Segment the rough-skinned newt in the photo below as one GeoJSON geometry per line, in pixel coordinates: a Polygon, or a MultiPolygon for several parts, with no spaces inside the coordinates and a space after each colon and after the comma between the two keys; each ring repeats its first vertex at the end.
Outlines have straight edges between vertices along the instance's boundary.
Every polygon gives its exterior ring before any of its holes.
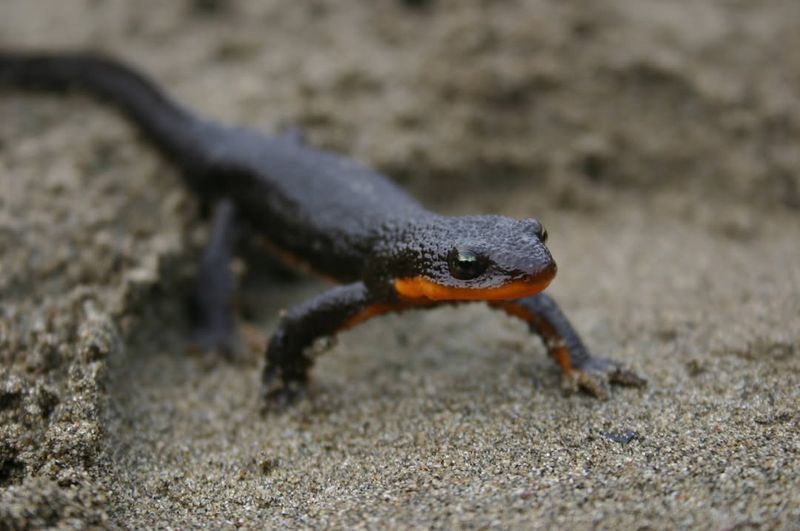
{"type": "Polygon", "coordinates": [[[593,357],[553,300],[542,292],[556,275],[556,265],[546,245],[547,233],[537,219],[519,220],[501,216],[442,216],[425,209],[389,179],[344,156],[314,148],[293,135],[270,136],[248,129],[221,125],[195,114],[171,99],[149,79],[122,63],[89,53],[66,54],[0,53],[0,86],[43,91],[81,90],[115,106],[179,169],[186,182],[205,204],[215,206],[210,242],[201,262],[195,296],[197,338],[210,347],[231,348],[235,335],[230,306],[233,288],[229,264],[239,223],[265,236],[271,247],[341,284],[287,311],[268,343],[262,388],[268,405],[285,405],[304,391],[312,361],[308,350],[317,338],[330,336],[382,313],[480,300],[526,322],[542,339],[563,373],[568,388],[581,388],[598,397],[606,397],[608,382],[641,387],[645,380],[615,362],[593,357]]]}

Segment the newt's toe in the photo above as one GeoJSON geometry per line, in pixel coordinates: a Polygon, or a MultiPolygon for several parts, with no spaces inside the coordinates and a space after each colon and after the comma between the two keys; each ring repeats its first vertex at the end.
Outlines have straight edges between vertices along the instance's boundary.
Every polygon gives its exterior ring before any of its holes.
{"type": "Polygon", "coordinates": [[[305,397],[307,392],[307,386],[306,382],[298,380],[287,380],[283,378],[280,369],[274,369],[265,371],[263,379],[261,392],[262,408],[262,413],[277,412],[283,412],[290,406],[305,397]]]}
{"type": "Polygon", "coordinates": [[[262,413],[282,413],[292,405],[301,400],[306,394],[306,388],[299,386],[291,386],[273,390],[262,394],[262,413]]]}
{"type": "Polygon", "coordinates": [[[189,346],[190,350],[201,353],[206,352],[211,352],[219,355],[226,360],[237,361],[247,357],[247,349],[235,333],[224,330],[197,329],[192,332],[189,342],[189,346]]]}
{"type": "Polygon", "coordinates": [[[569,393],[575,392],[580,389],[603,401],[608,398],[610,384],[634,387],[642,387],[646,385],[646,380],[631,370],[614,361],[605,359],[591,359],[579,367],[574,367],[570,372],[565,374],[562,383],[562,389],[569,393]]]}

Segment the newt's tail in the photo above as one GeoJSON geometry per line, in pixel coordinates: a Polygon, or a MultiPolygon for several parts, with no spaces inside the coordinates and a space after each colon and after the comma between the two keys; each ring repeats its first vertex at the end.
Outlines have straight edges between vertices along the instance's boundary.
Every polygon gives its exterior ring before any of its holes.
{"type": "Polygon", "coordinates": [[[38,53],[17,53],[0,51],[0,88],[7,87],[50,92],[78,90],[111,104],[120,110],[169,157],[189,174],[202,159],[202,148],[198,143],[198,128],[209,127],[209,123],[197,117],[171,99],[146,77],[133,69],[113,60],[89,53],[56,54],[38,53]]]}

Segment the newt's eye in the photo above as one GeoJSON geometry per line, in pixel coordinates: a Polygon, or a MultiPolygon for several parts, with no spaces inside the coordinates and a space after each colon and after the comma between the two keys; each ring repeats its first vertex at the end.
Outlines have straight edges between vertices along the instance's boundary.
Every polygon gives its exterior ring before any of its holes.
{"type": "Polygon", "coordinates": [[[545,243],[547,240],[547,231],[542,224],[538,219],[529,218],[522,221],[525,225],[526,230],[530,231],[528,234],[532,233],[538,238],[540,242],[545,243]]]}
{"type": "Polygon", "coordinates": [[[454,278],[462,280],[468,280],[473,279],[479,276],[485,271],[487,264],[485,259],[475,252],[468,249],[453,249],[448,256],[448,266],[450,273],[454,278]]]}
{"type": "Polygon", "coordinates": [[[535,219],[530,219],[531,227],[534,233],[537,237],[542,243],[546,243],[548,236],[547,230],[544,227],[539,221],[535,219]]]}

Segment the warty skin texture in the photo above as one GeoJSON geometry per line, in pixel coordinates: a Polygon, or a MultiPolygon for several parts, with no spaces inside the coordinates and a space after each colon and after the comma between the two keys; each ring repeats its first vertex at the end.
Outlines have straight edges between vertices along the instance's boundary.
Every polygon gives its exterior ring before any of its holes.
{"type": "Polygon", "coordinates": [[[542,293],[556,273],[556,265],[545,244],[546,232],[536,219],[518,220],[500,216],[441,216],[428,211],[386,177],[346,157],[306,145],[295,135],[271,136],[247,129],[218,124],[187,110],[163,93],[153,82],[124,64],[91,54],[17,54],[0,52],[0,86],[47,91],[81,90],[115,106],[149,138],[157,148],[179,168],[187,185],[208,205],[216,205],[211,240],[201,265],[194,301],[197,326],[195,337],[207,346],[227,350],[235,348],[234,320],[229,316],[232,286],[229,266],[239,223],[248,226],[263,236],[274,249],[343,284],[290,309],[269,342],[263,379],[266,404],[285,405],[303,393],[312,361],[307,351],[317,338],[335,334],[378,314],[445,303],[485,301],[528,323],[532,331],[541,336],[572,387],[580,387],[602,398],[609,382],[641,386],[645,381],[611,361],[594,359],[553,301],[542,293]]]}

